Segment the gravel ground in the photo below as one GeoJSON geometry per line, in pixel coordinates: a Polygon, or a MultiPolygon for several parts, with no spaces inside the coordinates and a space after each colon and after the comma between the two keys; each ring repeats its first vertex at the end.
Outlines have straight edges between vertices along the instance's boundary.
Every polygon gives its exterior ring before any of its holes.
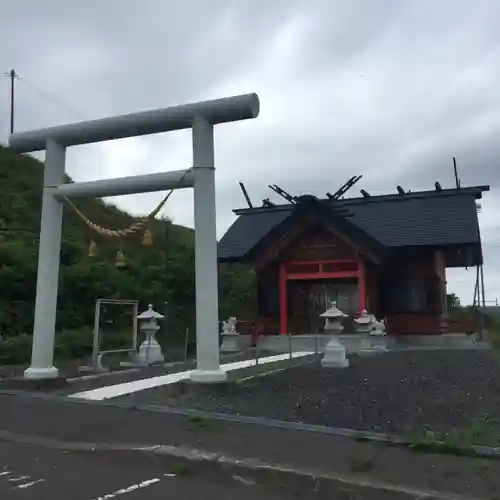
{"type": "Polygon", "coordinates": [[[151,404],[194,408],[218,412],[256,416],[321,425],[389,433],[415,438],[430,437],[449,437],[467,444],[479,444],[500,445],[500,363],[494,351],[455,350],[441,351],[412,351],[392,352],[370,357],[351,356],[351,367],[345,370],[323,369],[318,362],[241,382],[214,386],[196,386],[187,382],[140,392],[117,399],[140,404],[151,404]]]}

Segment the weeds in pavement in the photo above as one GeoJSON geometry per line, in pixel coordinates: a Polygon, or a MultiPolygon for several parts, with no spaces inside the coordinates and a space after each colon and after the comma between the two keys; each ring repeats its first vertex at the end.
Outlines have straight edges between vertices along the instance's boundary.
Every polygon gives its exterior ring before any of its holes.
{"type": "Polygon", "coordinates": [[[177,476],[187,476],[191,475],[192,472],[187,463],[181,462],[176,462],[172,464],[171,464],[169,468],[169,472],[170,474],[174,474],[177,476]]]}
{"type": "Polygon", "coordinates": [[[210,426],[210,421],[200,416],[192,416],[188,417],[188,422],[198,428],[203,428],[203,429],[211,427],[210,426]]]}
{"type": "Polygon", "coordinates": [[[468,425],[452,429],[448,432],[439,432],[427,429],[413,435],[408,446],[411,451],[425,453],[439,453],[463,456],[476,457],[480,455],[473,447],[487,443],[493,443],[498,437],[498,428],[488,420],[472,422],[468,425]]]}

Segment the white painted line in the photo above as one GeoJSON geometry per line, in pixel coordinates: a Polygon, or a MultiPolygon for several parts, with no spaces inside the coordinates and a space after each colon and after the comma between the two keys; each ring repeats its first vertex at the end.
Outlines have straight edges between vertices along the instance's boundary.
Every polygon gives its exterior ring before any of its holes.
{"type": "Polygon", "coordinates": [[[23,481],[30,478],[30,476],[28,476],[24,475],[26,476],[21,476],[12,478],[7,481],[11,482],[18,482],[23,481]]]}
{"type": "Polygon", "coordinates": [[[43,479],[39,479],[37,480],[16,486],[16,488],[21,489],[26,489],[32,486],[40,483],[46,481],[43,479]]]}
{"type": "MultiPolygon", "coordinates": [[[[101,400],[110,399],[153,388],[176,383],[189,378],[193,370],[179,372],[125,383],[112,385],[92,390],[72,394],[67,397],[71,398],[91,400],[101,400]]],[[[255,359],[250,359],[221,365],[221,369],[226,372],[256,366],[257,364],[255,359]]],[[[258,365],[268,364],[288,359],[291,356],[287,353],[258,359],[258,365]]],[[[314,354],[313,352],[293,352],[291,358],[298,358],[314,354]]]]}
{"type": "Polygon", "coordinates": [[[246,377],[237,380],[240,383],[244,382],[258,378],[260,378],[278,373],[287,370],[287,368],[276,368],[278,369],[271,370],[246,377]]]}
{"type": "Polygon", "coordinates": [[[160,478],[152,478],[154,479],[147,480],[130,486],[125,488],[120,489],[112,493],[101,496],[94,500],[109,500],[121,495],[145,488],[160,481],[160,478]]]}
{"type": "Polygon", "coordinates": [[[253,481],[255,480],[249,478],[245,478],[241,476],[237,475],[233,475],[232,477],[237,481],[248,486],[253,486],[257,485],[256,481],[253,481]]]}

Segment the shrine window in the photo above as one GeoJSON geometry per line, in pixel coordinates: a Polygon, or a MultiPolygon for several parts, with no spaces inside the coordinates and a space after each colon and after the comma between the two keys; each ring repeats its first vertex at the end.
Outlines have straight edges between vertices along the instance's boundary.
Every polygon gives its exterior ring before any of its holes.
{"type": "Polygon", "coordinates": [[[428,308],[427,288],[425,280],[416,278],[412,279],[400,280],[390,283],[387,298],[389,312],[394,313],[414,313],[425,312],[428,308]]]}

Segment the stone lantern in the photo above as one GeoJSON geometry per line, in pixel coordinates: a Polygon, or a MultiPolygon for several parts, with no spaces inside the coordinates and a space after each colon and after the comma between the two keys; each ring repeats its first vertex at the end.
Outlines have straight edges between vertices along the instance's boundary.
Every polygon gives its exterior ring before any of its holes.
{"type": "Polygon", "coordinates": [[[230,317],[227,321],[223,321],[221,335],[223,339],[223,342],[221,346],[221,352],[237,352],[241,350],[239,343],[239,334],[236,329],[237,321],[237,317],[230,317]]]}
{"type": "Polygon", "coordinates": [[[360,335],[361,339],[359,354],[362,355],[376,354],[387,350],[387,339],[385,329],[384,321],[382,320],[379,322],[375,316],[364,311],[358,320],[355,320],[357,324],[357,330],[360,335]]]}
{"type": "Polygon", "coordinates": [[[349,366],[349,362],[346,356],[346,349],[339,341],[336,336],[342,332],[344,328],[341,321],[348,316],[338,309],[335,300],[328,309],[324,313],[320,314],[320,318],[325,318],[325,332],[331,334],[330,339],[325,348],[324,352],[324,356],[321,362],[322,366],[326,368],[345,368],[349,366]]]}
{"type": "Polygon", "coordinates": [[[139,349],[138,360],[139,364],[144,364],[148,365],[154,363],[164,363],[164,357],[160,346],[155,337],[156,333],[160,328],[156,321],[165,317],[155,311],[150,303],[146,311],[137,316],[137,318],[140,322],[140,330],[145,333],[145,338],[139,349]]]}
{"type": "Polygon", "coordinates": [[[324,330],[329,333],[336,334],[340,334],[344,328],[342,324],[342,319],[348,316],[338,309],[336,305],[336,301],[333,301],[328,309],[324,313],[320,314],[320,318],[325,318],[325,323],[324,330]]]}
{"type": "Polygon", "coordinates": [[[371,314],[369,314],[367,310],[363,309],[359,318],[356,318],[354,321],[357,327],[357,332],[361,334],[370,334],[375,325],[375,321],[376,321],[375,317],[371,314]]]}

